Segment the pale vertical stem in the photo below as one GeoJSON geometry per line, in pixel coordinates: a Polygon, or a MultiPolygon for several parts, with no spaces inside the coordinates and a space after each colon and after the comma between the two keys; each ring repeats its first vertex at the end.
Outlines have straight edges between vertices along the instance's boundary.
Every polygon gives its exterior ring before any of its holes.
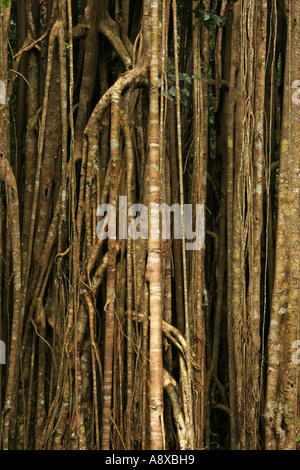
{"type": "MultiPolygon", "coordinates": [[[[133,242],[127,229],[127,392],[126,419],[127,423],[126,442],[126,446],[127,450],[131,450],[132,446],[131,442],[132,434],[132,411],[133,389],[134,360],[133,341],[133,324],[132,319],[133,297],[133,242]]],[[[130,131],[126,116],[123,114],[123,129],[125,141],[126,157],[126,162],[127,166],[126,170],[127,182],[127,212],[133,203],[132,197],[133,181],[133,175],[134,159],[130,131]]],[[[132,216],[128,216],[128,227],[132,220],[132,216]]]]}
{"type": "Polygon", "coordinates": [[[99,440],[100,436],[99,424],[98,401],[97,379],[96,368],[96,361],[95,348],[96,350],[95,341],[95,309],[92,301],[89,294],[85,290],[84,296],[88,311],[89,316],[90,336],[91,347],[92,363],[93,388],[93,399],[94,415],[96,435],[96,449],[99,450],[100,448],[99,440]]]}
{"type": "Polygon", "coordinates": [[[148,416],[147,412],[148,406],[148,389],[149,391],[148,382],[149,361],[148,356],[148,342],[149,320],[149,293],[147,284],[145,283],[144,287],[143,298],[143,306],[144,316],[142,336],[142,358],[143,362],[142,381],[142,444],[141,449],[146,451],[147,445],[147,439],[148,431],[147,433],[148,416]]]}
{"type": "Polygon", "coordinates": [[[68,147],[68,120],[67,109],[68,105],[67,88],[66,52],[64,29],[64,25],[61,23],[59,27],[58,37],[59,45],[60,78],[61,98],[61,113],[62,135],[62,180],[61,184],[62,188],[61,198],[62,196],[61,215],[59,224],[58,241],[58,250],[60,253],[63,249],[63,230],[65,229],[65,225],[67,221],[67,171],[68,147]]]}
{"type": "Polygon", "coordinates": [[[231,439],[231,447],[236,450],[238,443],[238,429],[236,412],[237,402],[237,392],[235,363],[234,344],[234,315],[232,301],[233,303],[233,218],[234,186],[234,115],[236,103],[235,88],[236,84],[235,81],[238,64],[238,52],[236,46],[236,42],[239,34],[240,24],[240,12],[241,4],[236,4],[233,10],[233,19],[231,43],[231,53],[230,80],[227,115],[228,134],[227,139],[228,152],[227,169],[227,290],[227,324],[228,346],[228,360],[230,396],[230,417],[231,439]]]}
{"type": "MultiPolygon", "coordinates": [[[[191,305],[192,312],[189,317],[194,319],[194,326],[193,345],[195,348],[196,360],[198,368],[195,372],[195,414],[196,448],[204,448],[204,428],[205,412],[210,413],[204,397],[204,390],[206,386],[206,377],[205,373],[206,365],[206,345],[207,343],[205,325],[206,320],[205,313],[205,308],[203,308],[203,299],[206,294],[204,265],[205,257],[205,246],[195,253],[191,253],[191,284],[192,288],[191,305]]],[[[192,190],[192,195],[191,199],[194,204],[205,204],[206,198],[207,162],[209,150],[208,145],[209,132],[208,127],[209,113],[208,92],[208,88],[207,84],[194,78],[193,87],[193,110],[194,114],[193,131],[194,156],[192,190]]],[[[201,20],[193,15],[193,71],[196,76],[204,76],[207,80],[209,69],[209,55],[208,38],[209,34],[206,28],[201,28],[201,20]]],[[[206,1],[204,5],[206,11],[210,10],[210,1],[206,1]]]]}
{"type": "MultiPolygon", "coordinates": [[[[7,52],[8,40],[8,27],[10,15],[10,6],[7,11],[0,3],[0,75],[2,99],[0,105],[0,159],[5,158],[9,158],[9,106],[7,98],[8,74],[7,52]]],[[[0,319],[1,323],[0,332],[0,340],[4,340],[2,325],[2,278],[3,256],[3,247],[5,242],[2,238],[2,216],[3,212],[2,197],[2,182],[0,177],[0,212],[1,216],[0,223],[0,273],[0,319]]],[[[2,372],[4,366],[0,364],[0,382],[2,385],[2,372]]],[[[2,443],[3,435],[1,431],[0,444],[2,449],[2,443]]],[[[0,409],[2,410],[1,390],[0,392],[0,409]]],[[[9,340],[9,333],[6,339],[9,340]]],[[[5,298],[3,303],[5,306],[5,298]]]]}
{"type": "Polygon", "coordinates": [[[299,371],[299,364],[292,358],[294,343],[299,337],[299,265],[300,261],[299,238],[299,220],[300,164],[300,147],[299,128],[300,124],[299,103],[293,99],[293,88],[294,76],[298,77],[300,69],[300,54],[294,54],[292,45],[300,41],[299,28],[293,27],[300,22],[300,11],[299,4],[293,0],[286,0],[284,4],[285,18],[287,25],[287,32],[282,120],[280,158],[277,235],[276,240],[275,273],[274,287],[272,298],[271,318],[268,342],[268,354],[269,358],[267,382],[266,407],[265,413],[266,419],[266,450],[296,450],[296,426],[295,421],[299,420],[299,371]]]}
{"type": "Polygon", "coordinates": [[[70,73],[69,80],[69,94],[70,118],[69,116],[70,123],[71,139],[70,156],[73,157],[74,145],[74,115],[73,117],[74,109],[73,99],[74,89],[74,69],[73,46],[73,35],[72,12],[72,4],[71,0],[67,0],[68,16],[68,20],[69,42],[69,69],[70,73]]]}
{"type": "MultiPolygon", "coordinates": [[[[150,387],[149,391],[150,395],[150,437],[152,450],[160,450],[164,449],[163,431],[163,374],[162,351],[162,313],[161,264],[161,251],[160,228],[157,219],[156,224],[151,210],[150,210],[149,243],[149,254],[147,270],[147,278],[149,282],[150,300],[150,387]]],[[[154,205],[159,205],[160,201],[160,156],[159,107],[158,84],[159,62],[159,43],[158,39],[159,31],[159,4],[158,0],[151,1],[151,18],[152,22],[151,35],[150,87],[150,106],[149,133],[148,137],[149,141],[150,180],[149,203],[150,209],[154,205]]]]}
{"type": "Polygon", "coordinates": [[[24,444],[24,450],[28,450],[29,438],[30,426],[31,420],[31,416],[33,397],[33,389],[34,371],[35,353],[37,336],[33,333],[32,338],[31,352],[30,371],[30,375],[28,389],[28,405],[27,409],[26,420],[24,444]]]}
{"type": "Polygon", "coordinates": [[[10,341],[10,350],[7,381],[4,410],[6,411],[4,422],[3,445],[4,449],[8,449],[10,436],[14,444],[16,428],[16,405],[16,399],[19,376],[20,364],[20,350],[23,325],[24,311],[21,306],[22,293],[21,262],[20,230],[19,221],[19,205],[16,180],[8,161],[2,154],[0,158],[0,179],[5,181],[7,189],[7,217],[8,217],[12,256],[13,292],[13,311],[10,341]]]}
{"type": "Polygon", "coordinates": [[[174,39],[175,72],[176,82],[176,98],[177,120],[178,155],[179,173],[180,200],[181,212],[182,244],[183,273],[184,295],[185,321],[185,333],[187,344],[187,369],[188,385],[187,389],[188,399],[188,414],[189,424],[188,428],[189,438],[189,445],[192,450],[194,447],[194,429],[193,408],[191,384],[192,377],[191,360],[190,324],[189,321],[188,295],[187,274],[187,265],[185,245],[184,209],[184,199],[183,176],[182,147],[181,125],[180,104],[179,70],[178,69],[178,44],[177,21],[177,7],[176,0],[173,0],[173,17],[174,39]]]}
{"type": "Polygon", "coordinates": [[[45,424],[46,413],[45,402],[45,386],[46,364],[46,346],[44,340],[46,336],[46,317],[45,313],[41,299],[38,299],[36,312],[35,319],[35,324],[38,332],[41,337],[39,337],[38,347],[38,351],[37,392],[36,414],[35,435],[35,449],[40,451],[42,444],[42,434],[45,424]]]}
{"type": "MultiPolygon", "coordinates": [[[[191,280],[192,293],[191,308],[192,314],[195,319],[196,330],[197,332],[195,340],[196,342],[196,360],[203,375],[204,371],[202,365],[203,352],[202,345],[206,343],[202,334],[203,328],[199,329],[199,319],[202,319],[202,251],[192,255],[192,264],[191,269],[192,273],[191,280]]],[[[200,82],[194,78],[193,83],[193,111],[194,115],[193,126],[194,155],[193,176],[193,184],[192,191],[194,195],[192,200],[197,203],[201,193],[198,188],[201,184],[200,151],[201,144],[200,121],[200,82]]],[[[203,432],[204,432],[203,418],[204,402],[203,398],[204,386],[200,372],[195,372],[197,400],[195,411],[195,416],[196,444],[197,448],[203,448],[204,440],[203,432]]],[[[193,73],[197,76],[201,76],[200,55],[200,19],[193,15],[192,19],[193,37],[193,73]]]]}
{"type": "Polygon", "coordinates": [[[267,203],[266,228],[265,232],[267,249],[266,252],[265,275],[264,284],[264,307],[262,329],[261,338],[262,336],[262,346],[260,370],[260,413],[263,413],[263,401],[265,391],[264,388],[265,379],[263,374],[264,370],[264,360],[266,352],[265,338],[266,326],[267,300],[267,285],[269,289],[269,297],[272,298],[273,284],[274,262],[273,245],[274,247],[273,234],[273,223],[271,189],[271,169],[273,141],[275,136],[274,129],[274,91],[277,78],[276,75],[276,58],[277,34],[278,23],[277,10],[277,5],[276,0],[272,0],[272,10],[271,17],[273,33],[271,70],[270,95],[270,106],[268,128],[268,158],[267,163],[268,169],[267,190],[267,203]]]}
{"type": "Polygon", "coordinates": [[[252,256],[253,263],[251,267],[252,273],[252,290],[250,300],[250,311],[252,327],[251,335],[252,335],[251,341],[253,346],[253,369],[251,372],[253,375],[253,402],[250,413],[249,419],[254,423],[253,432],[251,436],[249,444],[251,449],[256,449],[258,445],[258,412],[259,408],[256,404],[259,399],[259,359],[261,343],[260,333],[261,313],[261,284],[262,280],[261,265],[261,247],[262,241],[263,219],[264,178],[265,168],[265,139],[264,135],[265,105],[265,93],[266,57],[267,35],[267,24],[268,8],[265,0],[261,0],[257,5],[256,20],[259,26],[256,48],[257,54],[255,73],[255,115],[254,144],[253,154],[254,166],[253,211],[253,239],[252,243],[253,257],[252,256]]]}
{"type": "MultiPolygon", "coordinates": [[[[69,38],[69,109],[70,141],[70,161],[71,165],[70,184],[71,224],[71,238],[70,242],[75,244],[79,242],[76,232],[76,217],[75,213],[76,209],[75,205],[76,193],[76,181],[74,155],[74,141],[75,135],[73,97],[74,91],[74,69],[73,46],[72,0],[67,0],[67,10],[69,38]]],[[[74,339],[75,373],[75,418],[79,448],[85,448],[85,433],[84,424],[81,418],[82,414],[81,409],[81,394],[77,392],[82,383],[80,355],[78,349],[78,334],[75,330],[74,339]]],[[[78,264],[74,260],[74,253],[72,249],[72,256],[69,257],[70,263],[73,270],[72,277],[74,286],[70,287],[72,299],[72,303],[74,310],[74,320],[75,328],[78,329],[79,294],[78,284],[76,281],[76,277],[79,273],[74,271],[79,268],[78,264]]],[[[99,443],[99,436],[97,433],[98,428],[96,422],[96,442],[99,443]]],[[[94,350],[92,350],[92,357],[94,363],[94,350]]],[[[63,181],[63,184],[66,190],[66,181],[63,181]]]]}
{"type": "MultiPolygon", "coordinates": [[[[115,313],[116,283],[116,240],[109,238],[108,243],[107,287],[107,294],[105,310],[106,315],[105,322],[105,344],[104,373],[103,407],[102,412],[102,450],[109,450],[110,446],[111,430],[111,414],[112,392],[113,354],[114,327],[115,313]]],[[[119,153],[120,123],[120,90],[117,88],[111,99],[111,130],[110,141],[111,163],[111,176],[110,195],[109,202],[117,213],[118,183],[119,153]]],[[[116,220],[113,216],[111,223],[112,230],[116,229],[116,220]]]]}

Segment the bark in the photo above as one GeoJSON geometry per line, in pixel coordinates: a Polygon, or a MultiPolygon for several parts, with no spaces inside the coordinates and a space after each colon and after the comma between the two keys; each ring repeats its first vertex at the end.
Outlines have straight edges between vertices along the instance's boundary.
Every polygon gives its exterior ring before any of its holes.
{"type": "Polygon", "coordinates": [[[10,3],[0,1],[0,329],[1,363],[0,367],[1,449],[131,450],[266,449],[298,449],[300,436],[299,381],[299,164],[299,67],[299,6],[297,0],[251,0],[128,1],[22,0],[10,3]],[[170,239],[164,239],[162,218],[153,206],[178,204],[180,220],[172,220],[170,239]],[[188,250],[186,235],[195,230],[200,249],[188,250]],[[187,203],[192,205],[192,227],[185,211],[187,203]],[[175,239],[173,229],[180,221],[181,239],[175,239]],[[201,224],[197,226],[196,208],[201,211],[201,224]]]}

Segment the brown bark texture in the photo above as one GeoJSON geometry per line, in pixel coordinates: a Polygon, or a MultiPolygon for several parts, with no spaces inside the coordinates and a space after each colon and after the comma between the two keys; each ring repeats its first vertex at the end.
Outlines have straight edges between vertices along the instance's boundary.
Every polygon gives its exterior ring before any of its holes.
{"type": "Polygon", "coordinates": [[[0,448],[4,450],[300,450],[300,0],[101,0],[0,0],[0,448]]]}

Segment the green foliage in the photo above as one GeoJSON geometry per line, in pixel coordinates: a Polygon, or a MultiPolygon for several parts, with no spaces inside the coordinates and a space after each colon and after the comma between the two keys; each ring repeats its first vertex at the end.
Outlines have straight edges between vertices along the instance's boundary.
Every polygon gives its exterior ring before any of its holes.
{"type": "MultiPolygon", "coordinates": [[[[176,99],[176,92],[175,81],[176,79],[174,71],[175,66],[173,62],[168,62],[167,68],[169,71],[166,76],[167,80],[167,84],[165,84],[165,89],[163,90],[163,94],[167,99],[172,100],[176,99]]],[[[190,95],[190,91],[186,88],[181,88],[180,93],[180,100],[184,106],[188,104],[188,99],[190,95]]],[[[179,80],[184,81],[191,85],[192,79],[188,74],[184,73],[179,73],[179,80]]],[[[159,88],[161,88],[161,77],[159,77],[159,88]]]]}
{"type": "MultiPolygon", "coordinates": [[[[174,70],[175,64],[171,61],[168,62],[167,67],[168,72],[166,76],[167,80],[167,85],[165,85],[165,89],[163,90],[163,94],[167,99],[172,100],[176,99],[176,91],[175,82],[176,78],[174,70]]],[[[186,73],[179,73],[178,75],[180,81],[184,81],[190,85],[192,84],[192,79],[196,79],[203,82],[207,82],[206,78],[195,75],[190,75],[186,73]]],[[[185,106],[187,105],[189,100],[190,92],[187,88],[181,86],[180,93],[180,97],[181,103],[185,106]]],[[[159,77],[159,88],[161,88],[161,77],[159,77]]]]}
{"type": "Polygon", "coordinates": [[[10,5],[11,1],[9,0],[0,0],[2,5],[4,8],[8,8],[10,5]]]}
{"type": "Polygon", "coordinates": [[[209,81],[204,77],[201,77],[197,75],[192,75],[192,78],[197,79],[199,81],[205,82],[209,81]]]}
{"type": "Polygon", "coordinates": [[[205,6],[204,8],[203,0],[199,0],[201,1],[199,3],[193,11],[194,12],[196,17],[198,18],[202,18],[203,21],[205,26],[209,29],[210,25],[215,25],[218,27],[224,27],[227,19],[226,17],[220,16],[210,11],[206,11],[205,6]]]}

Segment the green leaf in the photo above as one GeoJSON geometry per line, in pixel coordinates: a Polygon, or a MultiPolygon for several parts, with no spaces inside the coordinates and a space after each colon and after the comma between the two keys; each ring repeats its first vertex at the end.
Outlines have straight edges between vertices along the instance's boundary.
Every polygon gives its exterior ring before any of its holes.
{"type": "Polygon", "coordinates": [[[200,18],[202,16],[203,12],[203,11],[200,7],[200,5],[199,5],[193,10],[193,14],[194,13],[196,18],[200,18]]]}
{"type": "Polygon", "coordinates": [[[168,82],[175,82],[175,74],[171,73],[169,73],[168,72],[167,77],[168,82]]]}
{"type": "Polygon", "coordinates": [[[192,82],[191,78],[188,74],[184,73],[179,73],[179,80],[184,80],[188,82],[190,85],[192,82]]]}
{"type": "Polygon", "coordinates": [[[10,4],[10,0],[1,0],[1,3],[4,8],[8,8],[10,4]]]}
{"type": "Polygon", "coordinates": [[[300,442],[300,436],[296,438],[296,442],[300,442]]]}
{"type": "Polygon", "coordinates": [[[217,25],[217,26],[221,27],[225,25],[227,18],[223,16],[214,15],[213,13],[212,18],[215,22],[217,25]]]}
{"type": "Polygon", "coordinates": [[[181,101],[184,107],[185,106],[187,105],[189,101],[187,97],[183,95],[183,97],[181,94],[181,101]]]}
{"type": "Polygon", "coordinates": [[[196,79],[203,82],[208,82],[208,80],[204,77],[200,77],[197,75],[192,75],[192,78],[196,79]]]}
{"type": "Polygon", "coordinates": [[[176,97],[176,88],[177,87],[173,86],[172,87],[171,86],[169,90],[168,90],[171,97],[174,98],[176,97]]]}
{"type": "Polygon", "coordinates": [[[189,97],[190,96],[190,92],[186,89],[185,88],[181,90],[181,93],[186,96],[189,97]]]}
{"type": "MultiPolygon", "coordinates": [[[[179,80],[184,80],[191,84],[192,82],[191,78],[188,74],[184,73],[180,73],[178,74],[179,80]]],[[[171,82],[175,82],[176,78],[175,74],[173,73],[168,73],[167,76],[168,81],[171,82]]]]}
{"type": "Polygon", "coordinates": [[[174,100],[174,97],[170,95],[169,90],[164,89],[163,92],[163,96],[169,100],[172,101],[174,100]]]}

